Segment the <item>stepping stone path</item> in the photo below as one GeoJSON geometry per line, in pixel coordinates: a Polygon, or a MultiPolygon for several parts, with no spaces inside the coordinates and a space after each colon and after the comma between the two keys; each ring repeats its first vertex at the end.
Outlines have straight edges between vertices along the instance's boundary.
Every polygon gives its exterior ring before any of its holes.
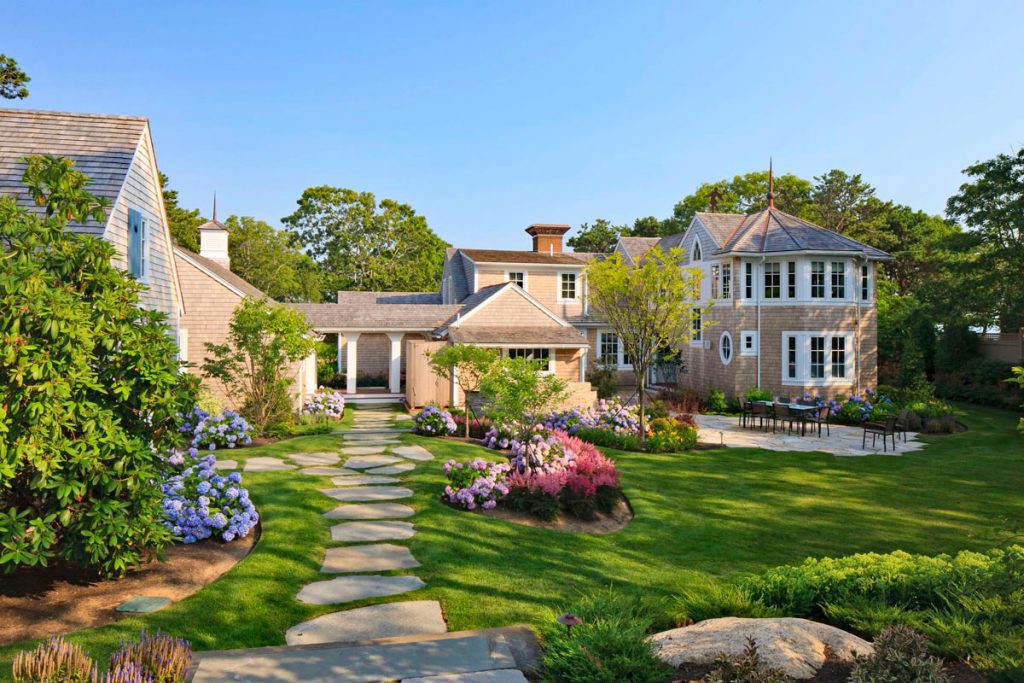
{"type": "Polygon", "coordinates": [[[215,469],[222,470],[233,470],[238,468],[238,464],[236,460],[230,459],[217,459],[215,462],[215,469]]]}
{"type": "Polygon", "coordinates": [[[400,499],[411,497],[414,493],[409,489],[404,487],[390,486],[367,486],[346,488],[329,489],[323,492],[336,500],[344,502],[370,502],[400,499]]]}
{"type": "Polygon", "coordinates": [[[356,601],[369,598],[390,596],[422,588],[427,584],[413,576],[393,576],[363,575],[361,576],[346,576],[310,584],[302,588],[297,596],[298,601],[309,604],[325,605],[356,601]]]}
{"type": "Polygon", "coordinates": [[[317,466],[315,467],[308,467],[301,470],[302,473],[313,476],[334,476],[357,475],[361,473],[359,471],[336,467],[317,466]]]}
{"type": "Polygon", "coordinates": [[[396,503],[381,503],[377,504],[364,504],[342,505],[324,514],[327,519],[338,519],[361,520],[380,519],[403,518],[412,516],[415,511],[409,506],[396,503]]]}
{"type": "Polygon", "coordinates": [[[295,469],[295,465],[289,464],[278,458],[262,456],[249,458],[245,464],[244,468],[244,472],[264,472],[279,471],[295,469]]]}
{"type": "Polygon", "coordinates": [[[415,468],[415,464],[401,462],[393,465],[364,470],[365,473],[375,475],[387,475],[400,474],[411,470],[415,468]]]}
{"type": "Polygon", "coordinates": [[[320,571],[324,573],[348,573],[397,570],[416,567],[420,564],[412,555],[407,547],[388,543],[371,544],[328,548],[325,554],[325,559],[320,571]]]}
{"type": "Polygon", "coordinates": [[[293,627],[286,632],[286,642],[290,645],[345,642],[402,636],[445,633],[447,629],[439,604],[435,601],[407,601],[389,603],[326,614],[293,627]]]}
{"type": "Polygon", "coordinates": [[[333,465],[338,462],[339,458],[338,454],[324,453],[303,453],[299,454],[294,454],[289,456],[291,460],[303,466],[333,465]]]}
{"type": "Polygon", "coordinates": [[[414,534],[413,525],[408,522],[388,520],[362,521],[344,522],[331,527],[332,540],[348,542],[365,542],[387,540],[403,540],[409,538],[414,534]]]}
{"type": "Polygon", "coordinates": [[[342,448],[340,452],[344,455],[354,456],[361,455],[380,454],[384,453],[385,447],[382,445],[373,445],[371,446],[361,446],[342,448]]]}
{"type": "Polygon", "coordinates": [[[412,445],[414,446],[404,446],[391,449],[394,453],[408,459],[419,461],[427,461],[435,459],[433,454],[428,450],[420,446],[412,445]]]}
{"type": "Polygon", "coordinates": [[[381,454],[383,455],[370,455],[350,457],[345,463],[345,467],[353,469],[366,469],[403,462],[402,458],[394,456],[381,454]]]}
{"type": "MultiPolygon", "coordinates": [[[[398,483],[400,480],[394,477],[384,476],[362,475],[351,475],[349,476],[337,476],[332,479],[332,483],[336,486],[340,487],[353,486],[361,486],[398,483]]],[[[327,495],[332,495],[326,491],[322,491],[327,495]]]]}

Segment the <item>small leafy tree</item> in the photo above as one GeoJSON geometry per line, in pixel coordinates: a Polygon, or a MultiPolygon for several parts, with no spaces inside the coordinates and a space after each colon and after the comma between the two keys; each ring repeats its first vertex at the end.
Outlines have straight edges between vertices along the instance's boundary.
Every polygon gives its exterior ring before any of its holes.
{"type": "Polygon", "coordinates": [[[21,69],[16,61],[4,54],[0,54],[0,97],[7,99],[24,99],[30,94],[25,84],[31,81],[30,77],[21,69]]]}
{"type": "Polygon", "coordinates": [[[465,437],[470,438],[470,427],[468,394],[479,390],[481,379],[490,369],[500,357],[497,351],[478,346],[457,343],[440,348],[430,356],[430,366],[437,375],[449,381],[453,379],[467,398],[466,403],[467,412],[465,424],[465,437]]]}
{"type": "Polygon", "coordinates": [[[194,400],[194,385],[180,378],[176,347],[162,314],[138,307],[143,286],[110,263],[115,249],[103,240],[66,231],[67,222],[105,221],[104,202],[86,191],[87,179],[70,160],[49,156],[28,158],[24,181],[42,214],[33,214],[18,205],[13,197],[0,195],[0,565],[8,572],[20,566],[45,566],[52,559],[94,567],[105,574],[118,575],[147,559],[169,541],[169,531],[161,524],[160,453],[176,440],[176,415],[194,400]]]}
{"type": "Polygon", "coordinates": [[[520,358],[501,358],[492,365],[490,369],[480,380],[480,391],[489,405],[490,412],[499,420],[509,424],[517,424],[528,430],[541,415],[567,396],[567,383],[555,375],[542,372],[541,362],[520,358]]]}
{"type": "Polygon", "coordinates": [[[269,428],[287,422],[290,418],[290,402],[288,389],[293,380],[287,376],[288,365],[305,358],[315,350],[317,341],[303,314],[295,309],[266,300],[246,297],[232,315],[227,344],[205,344],[212,356],[202,366],[205,376],[221,380],[241,405],[240,411],[261,434],[269,428]]]}
{"type": "Polygon", "coordinates": [[[649,371],[662,351],[679,348],[691,339],[693,323],[697,316],[705,314],[707,307],[699,309],[701,275],[698,269],[680,267],[683,256],[681,249],[664,250],[655,247],[634,267],[626,263],[618,253],[604,259],[592,262],[586,270],[590,303],[597,314],[605,319],[614,331],[633,364],[639,403],[640,440],[645,439],[646,379],[649,371]]]}

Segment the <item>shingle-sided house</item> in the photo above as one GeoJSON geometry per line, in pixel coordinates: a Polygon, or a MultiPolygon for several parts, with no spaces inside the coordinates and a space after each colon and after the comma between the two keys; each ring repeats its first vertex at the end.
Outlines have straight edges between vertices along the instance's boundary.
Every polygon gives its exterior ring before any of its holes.
{"type": "Polygon", "coordinates": [[[104,221],[69,225],[71,230],[105,239],[116,248],[114,264],[132,274],[147,286],[140,298],[144,307],[165,313],[169,324],[176,335],[183,306],[174,261],[150,128],[147,118],[10,109],[0,109],[0,193],[16,196],[20,204],[35,211],[42,211],[31,200],[22,182],[26,156],[50,154],[75,160],[76,168],[92,178],[88,188],[92,193],[107,199],[110,204],[104,221]]]}
{"type": "Polygon", "coordinates": [[[736,397],[752,386],[764,388],[779,396],[793,396],[802,393],[847,394],[875,387],[877,380],[877,320],[875,283],[878,262],[889,258],[884,252],[771,207],[753,214],[697,213],[686,231],[666,238],[621,238],[614,249],[634,263],[653,247],[682,249],[683,265],[699,269],[703,275],[700,305],[711,303],[710,311],[694,324],[692,341],[679,352],[685,369],[678,377],[679,384],[704,394],[714,388],[736,397]]]}

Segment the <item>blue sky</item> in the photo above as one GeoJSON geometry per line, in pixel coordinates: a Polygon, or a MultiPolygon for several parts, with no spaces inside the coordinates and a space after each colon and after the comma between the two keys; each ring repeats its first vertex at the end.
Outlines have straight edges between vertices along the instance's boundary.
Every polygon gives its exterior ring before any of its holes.
{"type": "Polygon", "coordinates": [[[947,3],[915,2],[347,2],[270,3],[256,2],[15,3],[5,9],[2,51],[17,59],[32,77],[30,99],[8,106],[149,116],[160,166],[187,205],[208,210],[215,189],[220,212],[252,215],[277,225],[307,186],[327,184],[368,191],[411,204],[448,242],[467,247],[526,248],[525,226],[533,222],[579,223],[601,217],[622,223],[642,215],[664,216],[700,183],[762,168],[773,155],[776,170],[811,177],[833,168],[862,173],[884,197],[937,213],[962,181],[963,166],[1024,145],[1024,2],[947,3]]]}

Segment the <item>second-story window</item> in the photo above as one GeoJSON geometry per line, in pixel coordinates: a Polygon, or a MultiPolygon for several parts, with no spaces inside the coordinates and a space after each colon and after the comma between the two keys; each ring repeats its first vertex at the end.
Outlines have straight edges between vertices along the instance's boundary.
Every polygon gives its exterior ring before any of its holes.
{"type": "Polygon", "coordinates": [[[797,296],[797,285],[796,262],[790,260],[787,264],[787,297],[794,300],[797,296]]]}
{"type": "Polygon", "coordinates": [[[777,299],[781,297],[781,263],[764,263],[764,299],[777,299]]]}
{"type": "Polygon", "coordinates": [[[861,299],[865,301],[869,300],[870,296],[869,279],[870,270],[868,265],[863,265],[861,268],[861,299]]]}
{"type": "Polygon", "coordinates": [[[745,264],[745,299],[753,299],[753,264],[749,262],[745,264]]]}
{"type": "Polygon", "coordinates": [[[719,298],[720,276],[720,265],[711,265],[711,298],[715,299],[719,298]]]}
{"type": "Polygon", "coordinates": [[[811,298],[825,298],[825,263],[820,261],[813,261],[811,264],[811,298]]]}
{"type": "Polygon", "coordinates": [[[731,299],[731,264],[722,264],[722,270],[721,299],[731,299]]]}
{"type": "Polygon", "coordinates": [[[699,308],[693,308],[692,327],[692,337],[691,335],[692,342],[702,342],[702,310],[699,308]]]}
{"type": "Polygon", "coordinates": [[[519,271],[510,271],[507,275],[507,280],[514,283],[524,290],[526,289],[526,276],[525,272],[519,271]]]}
{"type": "Polygon", "coordinates": [[[843,299],[846,297],[845,282],[845,266],[844,262],[834,260],[831,264],[831,298],[836,299],[843,299]]]}
{"type": "Polygon", "coordinates": [[[560,276],[560,299],[564,301],[573,301],[577,299],[577,275],[574,273],[562,273],[560,276]]]}

